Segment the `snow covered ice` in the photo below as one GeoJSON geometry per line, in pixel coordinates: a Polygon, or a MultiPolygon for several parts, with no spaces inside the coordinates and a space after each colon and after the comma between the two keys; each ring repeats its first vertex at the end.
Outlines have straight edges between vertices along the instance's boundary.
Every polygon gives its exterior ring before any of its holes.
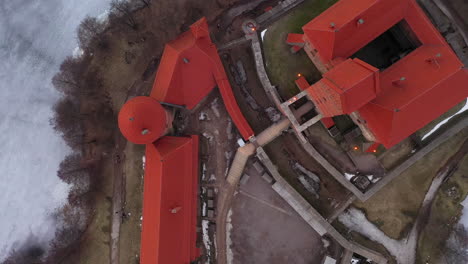
{"type": "Polygon", "coordinates": [[[53,117],[52,106],[60,96],[51,85],[51,79],[58,70],[60,64],[66,56],[72,55],[77,45],[76,36],[76,28],[85,15],[98,15],[107,9],[110,0],[90,0],[74,1],[52,0],[34,1],[26,0],[0,1],[0,55],[2,63],[0,65],[0,114],[0,142],[1,146],[0,157],[0,206],[2,210],[0,218],[0,263],[11,250],[22,245],[28,238],[33,237],[42,245],[46,245],[54,236],[55,227],[50,214],[66,202],[69,186],[59,180],[56,174],[59,163],[70,150],[50,125],[49,120],[53,117]]]}

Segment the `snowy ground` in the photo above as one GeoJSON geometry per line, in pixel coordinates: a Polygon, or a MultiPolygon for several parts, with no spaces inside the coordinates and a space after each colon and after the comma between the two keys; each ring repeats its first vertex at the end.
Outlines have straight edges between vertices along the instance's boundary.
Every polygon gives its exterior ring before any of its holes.
{"type": "Polygon", "coordinates": [[[51,86],[51,78],[58,69],[60,63],[67,55],[71,55],[76,45],[76,27],[86,14],[98,15],[108,7],[109,0],[90,0],[74,1],[52,0],[33,1],[27,0],[16,0],[12,1],[0,1],[0,57],[2,62],[0,66],[0,114],[0,149],[0,207],[2,211],[0,218],[0,262],[5,258],[9,251],[23,244],[27,240],[34,239],[33,243],[44,245],[53,237],[55,228],[49,214],[65,202],[68,194],[69,186],[61,182],[56,175],[58,164],[69,151],[59,136],[55,134],[49,123],[52,114],[51,107],[59,96],[51,86]]]}
{"type": "Polygon", "coordinates": [[[263,29],[265,30],[261,31],[261,39],[263,42],[264,38],[264,37],[268,29],[263,29]]]}
{"type": "Polygon", "coordinates": [[[351,230],[358,232],[372,240],[382,244],[395,258],[399,264],[413,264],[415,261],[416,248],[420,230],[422,230],[424,223],[424,216],[427,212],[437,192],[446,176],[449,171],[447,169],[440,172],[433,180],[425,196],[418,216],[407,237],[401,240],[397,240],[390,238],[386,235],[377,227],[367,219],[363,212],[354,208],[351,208],[346,212],[339,216],[339,221],[351,230]]]}
{"type": "Polygon", "coordinates": [[[212,242],[210,241],[209,232],[209,221],[205,220],[202,220],[202,226],[203,242],[206,250],[207,250],[206,254],[209,258],[211,255],[211,248],[212,242]]]}
{"type": "Polygon", "coordinates": [[[227,241],[226,246],[227,264],[232,264],[234,259],[234,258],[232,250],[232,241],[231,234],[233,226],[232,223],[232,209],[230,209],[228,213],[226,223],[227,221],[226,235],[226,239],[227,241]]]}
{"type": "Polygon", "coordinates": [[[364,214],[360,211],[354,208],[351,208],[345,213],[339,216],[339,221],[352,230],[362,234],[372,240],[384,245],[387,250],[394,256],[398,258],[398,263],[403,263],[397,256],[402,256],[398,253],[405,251],[406,243],[403,241],[398,241],[388,237],[379,229],[375,225],[368,221],[364,214]]]}
{"type": "Polygon", "coordinates": [[[463,208],[464,206],[462,214],[460,221],[460,224],[463,224],[467,230],[468,228],[468,197],[462,202],[463,208]]]}

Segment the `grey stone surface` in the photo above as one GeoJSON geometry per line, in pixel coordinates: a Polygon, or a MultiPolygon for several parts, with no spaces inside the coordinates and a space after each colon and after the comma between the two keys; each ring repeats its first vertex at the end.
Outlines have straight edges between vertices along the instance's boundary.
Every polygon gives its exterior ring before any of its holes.
{"type": "Polygon", "coordinates": [[[341,235],[327,220],[322,217],[318,211],[317,211],[280,175],[278,171],[262,148],[257,148],[257,156],[275,179],[276,183],[272,186],[275,191],[293,207],[296,211],[315,231],[321,235],[328,234],[342,246],[350,251],[355,252],[378,263],[387,263],[387,260],[381,254],[348,240],[341,235]]]}

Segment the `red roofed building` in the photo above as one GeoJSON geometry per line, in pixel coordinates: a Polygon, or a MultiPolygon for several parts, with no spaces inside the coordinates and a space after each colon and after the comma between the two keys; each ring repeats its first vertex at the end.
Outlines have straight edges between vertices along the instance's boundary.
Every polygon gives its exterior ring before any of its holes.
{"type": "Polygon", "coordinates": [[[296,81],[295,80],[296,85],[301,91],[304,90],[308,89],[310,85],[307,80],[306,80],[304,76],[299,77],[296,81]]]}
{"type": "Polygon", "coordinates": [[[137,144],[150,144],[158,139],[166,133],[168,128],[171,127],[172,117],[169,112],[164,109],[159,102],[157,102],[154,98],[143,96],[139,96],[127,101],[119,113],[118,120],[119,128],[123,135],[130,141],[137,144]]]}
{"type": "Polygon", "coordinates": [[[147,145],[144,184],[143,211],[143,218],[141,238],[141,249],[140,264],[146,264],[188,264],[199,256],[199,250],[196,246],[197,208],[198,173],[198,136],[189,137],[165,137],[152,144],[147,145]]]}
{"type": "Polygon", "coordinates": [[[292,33],[288,34],[286,42],[290,45],[304,45],[304,41],[303,36],[302,34],[301,34],[292,33]]]}
{"type": "Polygon", "coordinates": [[[370,140],[384,144],[387,149],[398,143],[468,97],[468,72],[447,43],[414,0],[341,0],[316,18],[303,27],[306,51],[318,68],[324,72],[323,79],[307,89],[310,98],[324,117],[350,114],[353,120],[363,130],[363,134],[370,140]]]}
{"type": "Polygon", "coordinates": [[[210,39],[207,22],[204,17],[190,27],[190,30],[181,34],[178,38],[166,44],[153,87],[152,91],[150,96],[161,102],[184,106],[189,109],[193,109],[204,98],[211,92],[217,84],[227,110],[240,133],[246,141],[255,134],[239,109],[223,65],[219,57],[217,49],[210,39]]]}
{"type": "Polygon", "coordinates": [[[184,33],[166,45],[158,70],[150,97],[136,97],[128,101],[122,108],[118,116],[119,127],[123,135],[130,141],[137,144],[146,144],[146,158],[144,182],[143,213],[140,264],[188,264],[194,261],[201,255],[196,245],[197,235],[198,175],[198,136],[178,137],[166,136],[172,126],[174,109],[170,105],[180,105],[192,110],[217,84],[227,110],[243,138],[247,140],[254,135],[252,130],[239,109],[216,47],[210,40],[206,19],[203,18],[191,26],[190,31],[184,33]]]}
{"type": "Polygon", "coordinates": [[[213,64],[210,53],[217,55],[217,49],[211,41],[208,32],[208,27],[203,27],[203,22],[206,23],[206,20],[202,20],[191,26],[190,31],[184,32],[176,39],[166,44],[156,76],[152,91],[150,96],[162,102],[185,106],[189,109],[193,108],[217,85],[213,74],[213,64]]]}
{"type": "Polygon", "coordinates": [[[380,92],[378,76],[379,78],[378,69],[373,67],[366,63],[358,59],[348,59],[323,75],[323,79],[311,86],[306,90],[312,98],[315,104],[320,110],[323,117],[331,117],[344,114],[350,114],[357,110],[370,101],[376,98],[377,93],[380,92]]]}

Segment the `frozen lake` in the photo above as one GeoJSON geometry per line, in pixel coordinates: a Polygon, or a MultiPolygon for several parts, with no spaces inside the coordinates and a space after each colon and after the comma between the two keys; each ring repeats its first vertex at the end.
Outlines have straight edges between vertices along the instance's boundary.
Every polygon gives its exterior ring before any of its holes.
{"type": "Polygon", "coordinates": [[[110,0],[13,0],[0,2],[0,85],[0,199],[0,262],[4,259],[10,250],[21,245],[27,240],[32,238],[44,245],[53,237],[55,228],[49,214],[65,203],[68,193],[68,186],[60,181],[56,174],[58,164],[69,151],[65,144],[49,125],[49,121],[52,116],[51,108],[59,96],[51,86],[51,79],[58,69],[61,62],[67,55],[71,55],[76,45],[76,28],[86,14],[97,16],[106,10],[110,0]]]}

